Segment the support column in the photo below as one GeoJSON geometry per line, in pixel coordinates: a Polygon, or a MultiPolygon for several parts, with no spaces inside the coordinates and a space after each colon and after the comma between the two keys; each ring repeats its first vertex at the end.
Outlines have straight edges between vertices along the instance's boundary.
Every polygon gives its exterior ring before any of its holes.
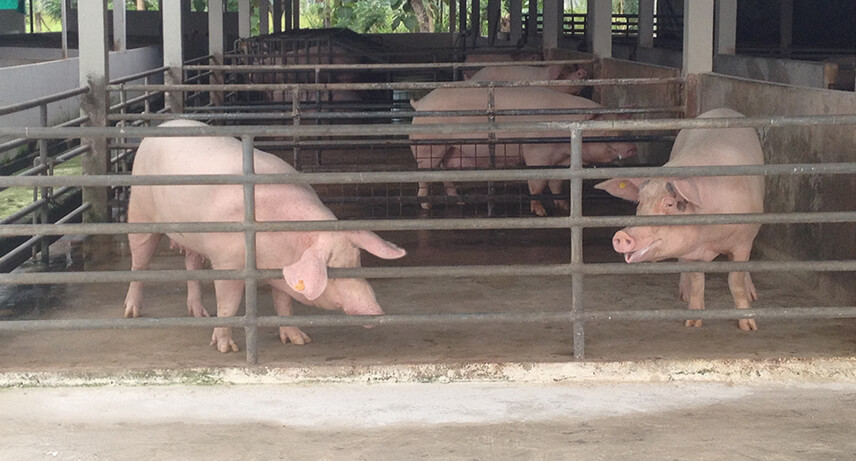
{"type": "Polygon", "coordinates": [[[454,43],[454,36],[456,32],[457,12],[457,5],[456,0],[449,0],[449,32],[451,36],[452,43],[454,43]]]}
{"type": "MultiPolygon", "coordinates": [[[[225,0],[208,0],[208,30],[209,42],[208,46],[211,57],[210,63],[213,65],[222,65],[224,52],[224,18],[225,0]]],[[[223,102],[223,92],[217,91],[212,91],[210,96],[211,102],[214,106],[222,106],[223,102]]],[[[223,73],[220,71],[212,71],[210,79],[210,83],[215,84],[223,84],[223,73]]]]}
{"type": "Polygon", "coordinates": [[[522,0],[511,0],[510,5],[510,42],[513,44],[518,44],[523,35],[522,12],[523,4],[522,0]]]}
{"type": "Polygon", "coordinates": [[[717,0],[715,5],[716,15],[715,25],[716,29],[716,54],[723,54],[734,55],[736,52],[736,34],[737,12],[737,0],[717,0]]]}
{"type": "Polygon", "coordinates": [[[654,0],[639,0],[638,25],[638,43],[639,47],[650,48],[654,48],[654,0]]]}
{"type": "Polygon", "coordinates": [[[528,9],[528,18],[526,30],[527,36],[527,41],[531,43],[537,35],[537,15],[538,11],[537,6],[537,0],[529,0],[528,9]]]}
{"type": "Polygon", "coordinates": [[[589,23],[593,28],[591,35],[591,52],[600,58],[608,58],[612,56],[612,36],[611,32],[612,22],[612,0],[594,0],[589,3],[589,7],[594,9],[589,9],[589,15],[593,15],[592,19],[589,23]]]}
{"type": "Polygon", "coordinates": [[[713,45],[713,30],[714,0],[684,0],[684,13],[683,56],[682,75],[707,73],[712,71],[713,45]]]}
{"type": "Polygon", "coordinates": [[[282,0],[273,0],[273,14],[272,18],[273,26],[273,33],[282,32],[282,0]]]}
{"type": "Polygon", "coordinates": [[[793,39],[793,0],[780,0],[780,50],[783,56],[790,56],[793,39]]]}
{"type": "MultiPolygon", "coordinates": [[[[181,84],[183,80],[183,59],[182,38],[183,16],[185,11],[189,11],[189,2],[165,1],[162,7],[164,66],[168,68],[165,77],[165,84],[181,84]]],[[[172,113],[182,113],[184,108],[183,97],[183,92],[177,91],[166,92],[166,104],[172,113]]]]}
{"type": "Polygon", "coordinates": [[[239,0],[238,7],[238,34],[239,38],[249,38],[251,35],[251,9],[250,0],[239,0]]]}
{"type": "MultiPolygon", "coordinates": [[[[78,3],[78,23],[86,26],[79,29],[79,84],[90,88],[89,92],[81,96],[80,115],[89,116],[86,126],[93,127],[107,127],[108,101],[106,88],[109,78],[107,18],[107,0],[90,0],[78,3]]],[[[82,157],[82,172],[87,175],[103,175],[108,172],[109,158],[106,137],[82,139],[82,143],[90,145],[90,151],[82,157]]],[[[108,222],[111,217],[108,201],[108,187],[88,187],[83,189],[83,201],[92,204],[83,217],[86,222],[108,222]]]]}
{"type": "Polygon", "coordinates": [[[292,0],[292,30],[300,30],[300,0],[292,0]]]}
{"type": "Polygon", "coordinates": [[[270,25],[269,21],[270,5],[270,0],[259,0],[259,36],[270,34],[270,25]]]}
{"type": "Polygon", "coordinates": [[[472,44],[475,48],[478,39],[481,35],[481,29],[480,6],[480,0],[471,0],[471,18],[470,25],[472,33],[472,44]]]}
{"type": "Polygon", "coordinates": [[[558,48],[559,39],[562,33],[562,12],[563,2],[560,0],[543,0],[543,17],[542,21],[543,25],[542,34],[542,46],[545,56],[548,54],[547,50],[558,48]]]}
{"type": "Polygon", "coordinates": [[[499,31],[500,21],[501,5],[499,0],[488,0],[487,8],[488,42],[491,46],[495,45],[497,32],[499,31]]]}
{"type": "Polygon", "coordinates": [[[113,5],[113,51],[122,51],[126,50],[127,33],[126,22],[126,4],[122,1],[115,1],[113,5]]]}

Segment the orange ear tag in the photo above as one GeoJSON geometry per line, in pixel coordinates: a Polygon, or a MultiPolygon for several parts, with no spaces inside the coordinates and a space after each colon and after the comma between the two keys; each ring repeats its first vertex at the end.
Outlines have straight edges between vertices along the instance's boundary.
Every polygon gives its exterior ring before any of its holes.
{"type": "Polygon", "coordinates": [[[302,291],[305,289],[305,285],[303,280],[299,280],[297,284],[293,287],[297,291],[302,291]]]}
{"type": "Polygon", "coordinates": [[[620,183],[619,184],[619,188],[622,189],[626,188],[627,185],[626,182],[622,182],[620,183]]]}

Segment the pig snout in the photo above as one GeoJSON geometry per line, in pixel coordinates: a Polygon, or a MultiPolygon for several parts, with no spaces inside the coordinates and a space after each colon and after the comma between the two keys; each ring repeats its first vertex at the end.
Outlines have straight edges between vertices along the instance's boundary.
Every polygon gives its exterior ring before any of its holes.
{"type": "Polygon", "coordinates": [[[619,152],[617,155],[617,159],[620,160],[631,158],[636,156],[638,152],[636,147],[635,146],[630,148],[623,152],[619,152]]]}
{"type": "Polygon", "coordinates": [[[624,255],[625,261],[629,263],[643,262],[657,259],[656,253],[660,250],[650,251],[661,245],[661,240],[657,239],[646,245],[645,243],[634,237],[626,230],[621,230],[614,234],[612,243],[615,251],[624,255]]]}
{"type": "Polygon", "coordinates": [[[614,235],[613,240],[613,247],[616,252],[624,254],[632,252],[635,246],[635,241],[626,231],[620,230],[614,235]]]}

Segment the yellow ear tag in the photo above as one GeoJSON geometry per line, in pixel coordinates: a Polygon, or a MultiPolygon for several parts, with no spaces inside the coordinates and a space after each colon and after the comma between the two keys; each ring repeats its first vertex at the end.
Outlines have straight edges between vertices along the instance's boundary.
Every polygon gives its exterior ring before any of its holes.
{"type": "Polygon", "coordinates": [[[619,184],[619,188],[622,189],[626,188],[627,185],[626,182],[622,182],[620,183],[619,184]]]}
{"type": "Polygon", "coordinates": [[[299,280],[297,284],[293,287],[297,291],[302,291],[305,289],[305,285],[303,280],[299,280]]]}

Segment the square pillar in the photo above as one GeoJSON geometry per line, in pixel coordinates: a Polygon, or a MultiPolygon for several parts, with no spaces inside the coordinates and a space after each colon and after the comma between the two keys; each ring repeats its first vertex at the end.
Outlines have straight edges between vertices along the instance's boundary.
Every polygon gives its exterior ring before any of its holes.
{"type": "Polygon", "coordinates": [[[612,35],[611,31],[612,23],[612,0],[590,0],[588,8],[589,21],[591,46],[592,53],[601,58],[607,58],[612,57],[612,35]]]}
{"type": "Polygon", "coordinates": [[[699,74],[712,71],[713,53],[713,32],[714,0],[684,0],[684,19],[682,75],[699,74]]]}
{"type": "Polygon", "coordinates": [[[639,0],[638,25],[638,43],[640,47],[649,48],[654,48],[654,0],[639,0]]]}
{"type": "Polygon", "coordinates": [[[546,55],[546,50],[558,48],[559,40],[562,34],[562,23],[563,1],[559,0],[543,0],[542,33],[542,45],[546,55]]]}
{"type": "MultiPolygon", "coordinates": [[[[78,3],[78,23],[87,25],[79,29],[79,84],[90,88],[89,92],[81,96],[80,113],[90,118],[85,125],[89,127],[107,127],[108,102],[106,87],[109,80],[108,41],[107,0],[91,0],[78,3]]],[[[81,142],[90,146],[90,151],[82,157],[82,172],[87,175],[105,175],[109,170],[109,153],[105,137],[81,139],[81,142]]],[[[92,204],[83,217],[86,222],[108,222],[111,217],[108,201],[108,187],[88,187],[83,189],[83,201],[92,204]]]]}
{"type": "Polygon", "coordinates": [[[124,1],[117,1],[113,3],[113,51],[124,51],[126,48],[127,35],[126,20],[126,6],[124,1]]]}
{"type": "Polygon", "coordinates": [[[736,52],[736,34],[737,12],[737,0],[717,0],[715,6],[715,11],[716,17],[715,21],[716,33],[716,54],[721,54],[734,55],[736,52]]]}
{"type": "Polygon", "coordinates": [[[239,0],[238,7],[238,38],[249,38],[251,35],[251,9],[250,0],[239,0]]]}
{"type": "MultiPolygon", "coordinates": [[[[189,11],[189,2],[165,1],[162,6],[163,40],[163,46],[164,66],[168,68],[165,77],[165,84],[181,84],[183,80],[183,57],[182,38],[183,16],[185,11],[189,11]]],[[[172,91],[166,93],[166,104],[172,113],[183,113],[183,92],[177,91],[172,91]]]]}

